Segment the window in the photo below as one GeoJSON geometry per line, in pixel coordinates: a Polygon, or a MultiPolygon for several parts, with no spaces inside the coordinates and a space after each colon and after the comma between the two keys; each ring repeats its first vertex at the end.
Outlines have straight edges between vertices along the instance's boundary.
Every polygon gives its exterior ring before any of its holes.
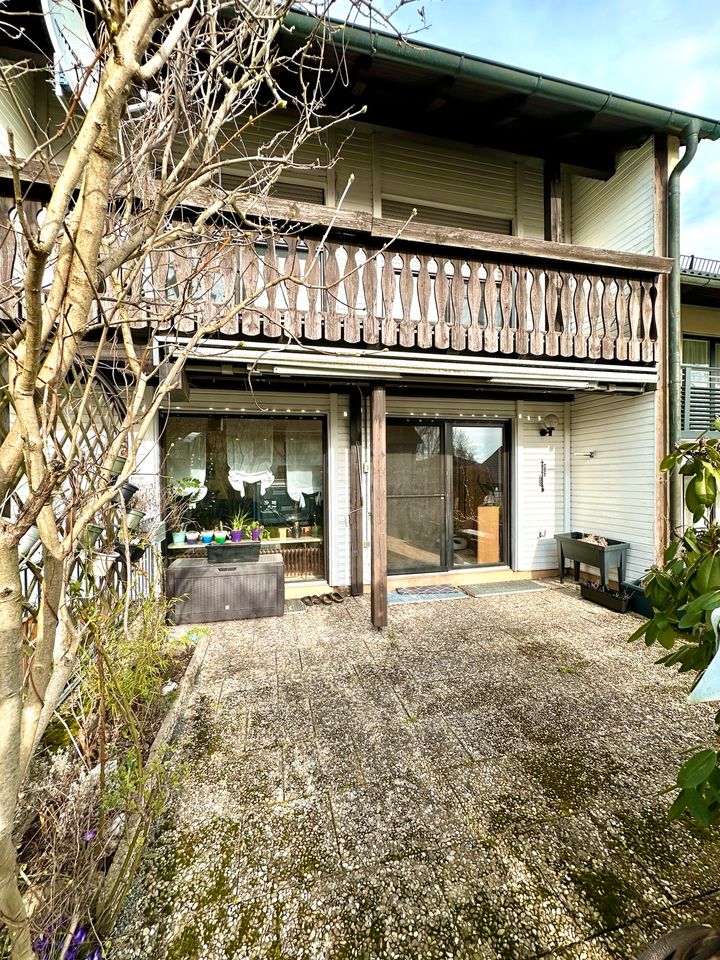
{"type": "MultiPolygon", "coordinates": [[[[234,515],[244,514],[248,525],[254,521],[264,527],[262,552],[279,552],[283,555],[286,579],[323,579],[325,575],[325,423],[321,418],[214,416],[170,414],[165,434],[164,472],[167,484],[177,483],[188,476],[200,482],[200,497],[186,512],[184,519],[189,528],[201,530],[231,529],[234,515]]],[[[175,545],[170,550],[188,550],[189,546],[175,545]]]]}

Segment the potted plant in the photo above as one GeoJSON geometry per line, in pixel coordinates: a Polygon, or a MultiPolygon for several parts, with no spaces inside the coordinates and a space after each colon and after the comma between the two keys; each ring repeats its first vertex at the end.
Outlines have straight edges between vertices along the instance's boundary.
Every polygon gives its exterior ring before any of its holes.
{"type": "Polygon", "coordinates": [[[173,531],[171,535],[172,539],[172,543],[176,545],[181,545],[185,543],[187,534],[185,529],[181,529],[176,531],[173,531]]]}
{"type": "Polygon", "coordinates": [[[213,535],[214,539],[217,544],[224,544],[227,538],[228,534],[224,527],[221,521],[215,531],[214,529],[213,535]]]}
{"type": "Polygon", "coordinates": [[[581,597],[592,602],[619,613],[626,613],[631,599],[630,593],[623,589],[619,591],[604,585],[583,581],[580,587],[581,597]]]}
{"type": "Polygon", "coordinates": [[[262,539],[264,528],[258,521],[253,521],[249,528],[252,541],[254,542],[258,542],[262,539]]]}
{"type": "Polygon", "coordinates": [[[115,458],[112,465],[110,472],[111,477],[117,477],[122,473],[127,461],[127,451],[124,447],[115,458]]]}
{"type": "Polygon", "coordinates": [[[128,504],[133,498],[140,488],[127,480],[122,486],[115,498],[115,502],[128,504]]]}
{"type": "Polygon", "coordinates": [[[203,529],[200,536],[200,539],[203,544],[208,544],[212,543],[213,539],[213,531],[211,530],[203,529]]]}
{"type": "Polygon", "coordinates": [[[234,543],[238,543],[242,541],[248,521],[249,516],[246,511],[237,510],[229,520],[230,530],[230,540],[234,543]]]}
{"type": "Polygon", "coordinates": [[[185,532],[186,540],[188,544],[192,545],[197,544],[200,538],[200,532],[196,529],[188,527],[185,532]]]}
{"type": "Polygon", "coordinates": [[[97,524],[88,523],[82,532],[81,539],[84,545],[87,549],[91,549],[103,533],[103,527],[97,524]]]}

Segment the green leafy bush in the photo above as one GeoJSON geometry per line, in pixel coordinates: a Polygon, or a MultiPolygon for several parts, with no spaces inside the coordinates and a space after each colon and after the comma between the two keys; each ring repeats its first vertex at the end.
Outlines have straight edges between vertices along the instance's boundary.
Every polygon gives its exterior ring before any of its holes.
{"type": "MultiPolygon", "coordinates": [[[[710,515],[715,504],[720,483],[720,441],[702,437],[696,441],[682,443],[662,461],[661,470],[668,471],[676,469],[685,479],[685,502],[696,526],[687,528],[665,551],[663,565],[652,567],[645,579],[645,593],[652,604],[655,615],[630,636],[631,642],[642,638],[649,647],[656,644],[668,651],[658,662],[684,673],[696,673],[695,684],[717,653],[717,639],[711,623],[711,612],[720,606],[720,526],[710,515]]],[[[705,827],[720,821],[720,758],[716,746],[691,755],[678,772],[675,788],[678,792],[669,814],[673,820],[687,813],[705,827]]],[[[715,738],[720,737],[720,710],[715,716],[715,738]]]]}

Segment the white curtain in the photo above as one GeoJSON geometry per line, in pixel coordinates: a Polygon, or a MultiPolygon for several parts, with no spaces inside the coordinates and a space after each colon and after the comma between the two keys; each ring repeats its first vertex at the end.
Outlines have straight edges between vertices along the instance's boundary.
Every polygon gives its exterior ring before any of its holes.
{"type": "Polygon", "coordinates": [[[262,496],[275,479],[272,472],[273,454],[273,426],[271,420],[227,419],[226,425],[228,478],[230,485],[244,497],[246,483],[259,483],[262,496]]]}
{"type": "Polygon", "coordinates": [[[177,438],[172,444],[168,452],[166,460],[166,470],[168,476],[176,486],[183,478],[191,478],[200,482],[200,489],[188,488],[187,492],[193,494],[193,500],[198,501],[203,499],[207,493],[207,489],[205,485],[206,473],[206,438],[204,434],[194,431],[183,437],[177,438]]]}
{"type": "Polygon", "coordinates": [[[291,435],[287,437],[286,449],[287,471],[287,494],[304,509],[306,495],[320,494],[322,489],[323,463],[322,435],[319,431],[291,435]]]}

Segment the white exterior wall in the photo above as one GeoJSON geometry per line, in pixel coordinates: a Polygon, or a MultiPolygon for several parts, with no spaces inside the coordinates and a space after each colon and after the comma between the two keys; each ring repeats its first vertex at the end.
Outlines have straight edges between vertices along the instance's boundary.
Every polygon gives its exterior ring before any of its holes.
{"type": "Polygon", "coordinates": [[[640,577],[655,560],[655,494],[657,473],[655,459],[655,394],[650,392],[639,396],[625,397],[590,394],[577,398],[571,406],[571,442],[570,481],[571,529],[629,541],[631,545],[627,558],[627,574],[632,578],[640,577]],[[596,455],[592,458],[585,456],[591,451],[596,455]]]}
{"type": "Polygon", "coordinates": [[[651,139],[641,148],[619,154],[616,173],[607,182],[580,177],[572,177],[571,184],[571,242],[579,245],[645,254],[654,255],[654,167],[653,144],[651,139]]]}
{"type": "Polygon", "coordinates": [[[565,454],[566,450],[565,413],[566,404],[555,404],[538,401],[518,401],[515,433],[514,474],[516,547],[514,568],[520,570],[544,570],[557,568],[557,552],[554,534],[565,530],[565,454]],[[558,417],[559,423],[552,436],[539,436],[543,418],[551,413],[558,417]],[[539,479],[544,466],[542,485],[539,479]]]}
{"type": "MultiPolygon", "coordinates": [[[[9,149],[8,130],[13,131],[16,151],[20,158],[29,155],[35,146],[34,119],[37,115],[36,92],[36,84],[32,75],[22,75],[22,67],[16,75],[13,71],[13,97],[8,92],[4,82],[0,80],[0,152],[7,154],[9,149]]],[[[0,59],[0,69],[4,70],[13,69],[11,61],[0,59]]]]}

